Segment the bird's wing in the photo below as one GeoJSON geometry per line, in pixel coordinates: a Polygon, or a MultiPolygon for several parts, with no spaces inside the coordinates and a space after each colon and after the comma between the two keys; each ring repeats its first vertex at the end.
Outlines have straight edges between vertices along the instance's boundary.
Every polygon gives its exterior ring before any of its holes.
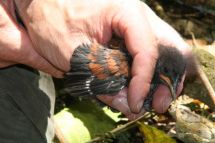
{"type": "Polygon", "coordinates": [[[119,50],[109,49],[105,47],[95,44],[89,45],[85,44],[78,47],[75,51],[72,58],[71,63],[71,69],[65,76],[65,90],[70,94],[74,96],[87,95],[111,94],[119,92],[122,88],[126,86],[128,82],[128,75],[129,67],[127,59],[125,53],[119,50]]]}

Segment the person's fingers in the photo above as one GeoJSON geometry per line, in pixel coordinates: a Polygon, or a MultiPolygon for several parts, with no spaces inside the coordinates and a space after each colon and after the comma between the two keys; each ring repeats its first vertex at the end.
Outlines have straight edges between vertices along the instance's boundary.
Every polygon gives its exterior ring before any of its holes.
{"type": "Polygon", "coordinates": [[[36,52],[26,32],[20,28],[20,36],[22,40],[20,44],[20,49],[23,50],[19,53],[26,56],[24,58],[18,57],[19,62],[23,64],[28,65],[36,69],[40,70],[49,74],[53,76],[58,78],[62,78],[64,73],[65,72],[63,72],[55,67],[44,58],[36,52]]]}
{"type": "Polygon", "coordinates": [[[0,1],[0,5],[3,5],[6,10],[7,8],[7,10],[10,14],[11,16],[15,18],[15,13],[14,4],[13,0],[7,0],[5,1],[0,1]]]}
{"type": "MultiPolygon", "coordinates": [[[[149,23],[153,28],[152,30],[155,35],[156,39],[158,44],[161,45],[169,47],[174,47],[178,49],[186,58],[192,57],[189,46],[187,44],[182,38],[176,31],[175,29],[174,29],[168,24],[161,19],[144,3],[141,4],[142,8],[142,13],[145,13],[149,23]],[[165,31],[165,34],[162,32],[165,31]]],[[[165,112],[169,106],[172,100],[171,95],[169,90],[166,86],[160,85],[154,95],[153,104],[154,109],[158,112],[161,113],[165,112]]],[[[178,87],[177,94],[178,96],[181,91],[182,91],[184,78],[185,78],[185,75],[184,75],[182,80],[178,87]]],[[[188,68],[191,67],[189,63],[188,63],[187,69],[189,73],[189,69],[188,68]]]]}
{"type": "MultiPolygon", "coordinates": [[[[153,96],[153,100],[152,105],[156,112],[161,113],[162,113],[166,112],[173,99],[172,100],[171,94],[167,86],[163,85],[159,85],[153,96]]],[[[179,97],[179,95],[182,91],[183,87],[183,83],[185,79],[185,74],[184,74],[181,81],[178,86],[177,89],[176,93],[179,97]]]]}
{"type": "Polygon", "coordinates": [[[32,67],[50,74],[56,77],[62,77],[63,74],[64,73],[57,69],[49,63],[35,51],[27,34],[23,29],[16,24],[14,20],[8,12],[5,5],[1,1],[0,6],[0,33],[1,31],[0,40],[0,48],[1,52],[0,55],[2,60],[4,60],[5,61],[1,63],[2,68],[3,66],[5,67],[11,65],[15,63],[20,63],[28,65],[32,67]]]}
{"type": "Polygon", "coordinates": [[[28,58],[27,56],[28,60],[27,61],[23,61],[20,63],[27,65],[28,65],[36,69],[40,70],[53,76],[57,78],[63,78],[64,72],[63,72],[60,70],[59,70],[56,68],[45,59],[38,54],[37,54],[36,50],[34,53],[29,53],[28,58]]]}
{"type": "Polygon", "coordinates": [[[158,54],[156,46],[156,41],[150,26],[148,22],[143,18],[145,13],[141,14],[139,13],[142,11],[137,11],[134,13],[133,11],[129,11],[124,17],[120,15],[118,20],[115,16],[117,22],[113,24],[113,28],[115,29],[119,29],[120,34],[124,37],[128,51],[129,51],[133,58],[133,63],[131,72],[132,76],[132,78],[129,85],[128,98],[128,103],[130,107],[132,112],[138,113],[142,107],[145,96],[146,97],[149,90],[150,85],[155,65],[156,60],[158,56],[158,54]]]}
{"type": "Polygon", "coordinates": [[[165,46],[178,48],[177,49],[185,56],[187,63],[186,70],[188,75],[191,74],[195,73],[195,59],[193,54],[192,53],[192,49],[184,40],[176,30],[167,23],[164,21],[159,17],[144,3],[142,3],[142,7],[146,8],[144,9],[146,10],[142,12],[146,12],[147,17],[150,24],[153,28],[154,29],[152,29],[155,34],[158,44],[165,46]],[[165,34],[162,32],[165,31],[165,34]]]}
{"type": "Polygon", "coordinates": [[[131,111],[128,105],[127,98],[127,88],[125,88],[120,91],[120,92],[115,95],[98,95],[97,98],[109,106],[123,113],[129,120],[133,120],[137,118],[145,113],[145,110],[143,109],[137,114],[136,114],[132,112],[131,111]]]}
{"type": "Polygon", "coordinates": [[[0,68],[3,68],[16,64],[16,63],[8,61],[7,61],[0,59],[0,68]]]}
{"type": "Polygon", "coordinates": [[[158,113],[164,113],[169,106],[172,101],[171,93],[170,92],[168,88],[169,87],[167,87],[164,85],[159,85],[153,96],[152,106],[154,110],[158,113]]]}
{"type": "MultiPolygon", "coordinates": [[[[19,63],[27,65],[32,67],[50,74],[53,76],[58,77],[62,77],[64,73],[56,68],[52,65],[45,59],[36,52],[32,46],[29,39],[24,31],[20,29],[14,29],[6,29],[2,31],[0,37],[1,37],[0,42],[0,48],[1,52],[0,55],[2,60],[6,61],[10,60],[10,62],[7,62],[7,65],[12,65],[9,63],[19,63]]],[[[4,63],[4,66],[6,66],[6,63],[4,63]]]]}
{"type": "Polygon", "coordinates": [[[129,115],[131,113],[130,109],[128,105],[127,98],[127,89],[122,89],[118,94],[114,95],[98,95],[97,98],[106,104],[115,109],[116,109],[121,112],[125,115],[129,115]]]}
{"type": "MultiPolygon", "coordinates": [[[[141,110],[138,114],[133,113],[130,109],[128,105],[127,96],[127,92],[128,92],[127,88],[125,88],[115,95],[98,95],[97,98],[109,106],[121,112],[130,120],[136,119],[137,118],[145,113],[145,109],[143,107],[141,110]]],[[[172,99],[171,94],[168,88],[164,85],[159,85],[159,86],[153,96],[153,100],[154,98],[152,105],[156,112],[158,113],[162,113],[166,112],[169,107],[169,106],[172,101],[172,99]]],[[[184,75],[179,85],[178,85],[176,94],[179,95],[181,92],[183,88],[183,84],[185,77],[185,73],[184,75]]]]}

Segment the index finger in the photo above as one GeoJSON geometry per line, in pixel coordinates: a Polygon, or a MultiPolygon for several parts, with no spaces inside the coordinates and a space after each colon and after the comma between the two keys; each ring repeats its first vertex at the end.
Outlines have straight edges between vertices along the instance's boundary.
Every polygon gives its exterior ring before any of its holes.
{"type": "Polygon", "coordinates": [[[142,107],[144,100],[144,99],[147,95],[149,91],[150,86],[152,77],[153,76],[155,64],[158,56],[158,54],[156,46],[156,40],[149,24],[146,17],[142,11],[137,10],[138,6],[137,5],[136,9],[131,10],[124,14],[119,21],[117,29],[118,28],[120,32],[120,34],[124,37],[127,48],[131,55],[132,55],[133,59],[131,74],[132,78],[129,84],[128,97],[128,103],[130,107],[132,112],[138,113],[142,107]],[[142,18],[145,17],[146,19],[142,18]]]}

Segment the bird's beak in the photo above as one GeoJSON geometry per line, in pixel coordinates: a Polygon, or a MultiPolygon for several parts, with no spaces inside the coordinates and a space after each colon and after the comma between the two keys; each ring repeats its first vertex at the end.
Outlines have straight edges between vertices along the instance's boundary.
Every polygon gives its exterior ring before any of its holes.
{"type": "Polygon", "coordinates": [[[163,84],[165,84],[169,89],[171,93],[172,98],[174,99],[172,100],[175,100],[177,96],[176,93],[177,85],[177,81],[174,81],[174,83],[171,82],[170,78],[162,74],[159,75],[159,76],[163,84]]]}

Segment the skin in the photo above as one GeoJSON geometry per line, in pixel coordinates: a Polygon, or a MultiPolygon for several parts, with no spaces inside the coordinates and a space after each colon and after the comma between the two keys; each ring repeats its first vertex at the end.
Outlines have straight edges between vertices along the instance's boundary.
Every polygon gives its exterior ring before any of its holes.
{"type": "Polygon", "coordinates": [[[10,66],[16,64],[24,64],[43,71],[51,74],[57,77],[62,77],[63,72],[57,69],[44,58],[35,51],[28,35],[24,29],[17,24],[15,19],[13,16],[13,8],[12,1],[9,0],[5,2],[4,1],[0,1],[0,49],[0,68],[2,68],[10,66]]]}
{"type": "MultiPolygon", "coordinates": [[[[148,92],[156,61],[158,56],[157,47],[158,44],[169,46],[174,46],[180,50],[185,56],[189,55],[187,45],[175,30],[155,15],[153,11],[145,4],[137,0],[90,0],[92,1],[83,0],[15,0],[17,6],[20,14],[27,28],[27,33],[22,27],[18,26],[2,2],[0,6],[0,18],[0,30],[5,32],[4,36],[0,35],[0,46],[5,52],[2,57],[2,51],[0,54],[0,67],[6,67],[13,64],[20,63],[28,65],[51,74],[56,77],[61,77],[64,73],[70,69],[70,59],[75,48],[82,43],[88,43],[95,41],[102,44],[106,44],[111,38],[113,33],[124,39],[129,52],[133,56],[132,77],[128,90],[124,89],[122,92],[115,96],[100,96],[99,99],[124,113],[130,119],[134,119],[144,112],[142,105],[148,92]],[[5,37],[10,38],[7,42],[5,37]],[[11,37],[12,33],[15,36],[11,37]]],[[[159,87],[155,94],[153,102],[153,106],[156,111],[161,113],[166,111],[171,100],[169,91],[167,87],[159,87]]],[[[179,85],[180,89],[178,93],[182,90],[183,80],[179,85]]]]}

